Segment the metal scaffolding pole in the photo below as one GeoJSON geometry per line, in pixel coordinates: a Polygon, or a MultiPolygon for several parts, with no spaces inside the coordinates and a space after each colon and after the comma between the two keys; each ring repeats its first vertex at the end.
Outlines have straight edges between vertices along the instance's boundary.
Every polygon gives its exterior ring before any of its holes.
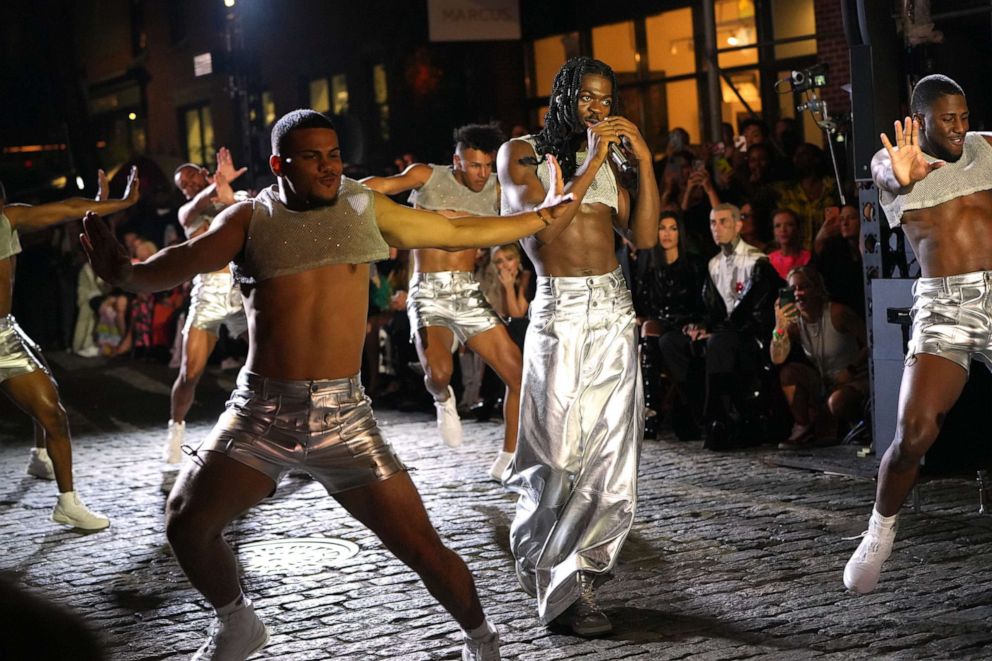
{"type": "Polygon", "coordinates": [[[718,62],[714,0],[703,0],[702,5],[705,56],[707,68],[708,111],[706,124],[709,130],[709,139],[714,142],[718,142],[721,138],[722,133],[721,128],[722,118],[721,107],[722,95],[718,62]]]}

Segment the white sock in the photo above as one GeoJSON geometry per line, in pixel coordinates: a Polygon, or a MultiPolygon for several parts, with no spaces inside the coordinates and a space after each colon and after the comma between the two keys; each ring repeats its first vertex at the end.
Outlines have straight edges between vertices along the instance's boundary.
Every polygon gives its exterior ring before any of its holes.
{"type": "Polygon", "coordinates": [[[238,597],[230,603],[224,606],[215,609],[216,614],[220,617],[226,616],[242,608],[246,605],[246,600],[243,593],[239,593],[238,597]]]}
{"type": "Polygon", "coordinates": [[[473,640],[483,640],[496,633],[496,630],[486,617],[481,625],[471,630],[462,629],[465,636],[473,640]]]}
{"type": "Polygon", "coordinates": [[[875,522],[883,526],[889,527],[895,524],[898,515],[887,516],[881,515],[873,506],[873,511],[871,517],[875,522]]]}

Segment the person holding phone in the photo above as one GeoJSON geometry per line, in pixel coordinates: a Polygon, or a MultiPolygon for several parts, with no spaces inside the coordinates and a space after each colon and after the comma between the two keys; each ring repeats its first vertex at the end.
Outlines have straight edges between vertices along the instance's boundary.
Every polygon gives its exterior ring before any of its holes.
{"type": "Polygon", "coordinates": [[[835,422],[853,425],[863,417],[864,404],[868,394],[867,349],[865,322],[852,310],[843,304],[830,301],[822,277],[810,265],[793,269],[788,275],[788,286],[780,289],[775,305],[776,326],[772,333],[770,348],[772,363],[783,366],[779,373],[781,387],[791,410],[794,422],[790,436],[779,445],[779,449],[797,449],[813,443],[816,436],[827,438],[836,433],[835,422]],[[792,346],[799,345],[811,364],[789,360],[792,346]]]}

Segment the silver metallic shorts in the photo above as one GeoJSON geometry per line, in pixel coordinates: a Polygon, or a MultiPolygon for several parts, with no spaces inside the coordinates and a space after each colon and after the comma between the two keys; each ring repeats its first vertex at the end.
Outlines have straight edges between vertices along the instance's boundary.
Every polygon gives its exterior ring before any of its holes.
{"type": "Polygon", "coordinates": [[[506,486],[519,495],[509,541],[520,572],[534,577],[539,619],[546,625],[565,610],[580,594],[578,571],[597,574],[597,583],[607,578],[632,525],[637,499],[637,475],[644,420],[644,400],[638,358],[635,317],[630,293],[619,270],[594,277],[539,277],[524,349],[519,438],[506,486]]]}
{"type": "Polygon", "coordinates": [[[982,271],[942,277],[920,278],[912,285],[915,299],[912,311],[912,335],[907,348],[906,363],[911,364],[916,355],[922,353],[935,355],[952,361],[968,372],[972,358],[980,359],[992,370],[992,276],[992,271],[982,271]]]}
{"type": "Polygon", "coordinates": [[[407,301],[407,308],[413,339],[420,328],[429,327],[445,327],[452,331],[457,342],[464,343],[472,337],[504,323],[485,298],[473,273],[457,272],[415,272],[411,278],[407,301]]]}
{"type": "Polygon", "coordinates": [[[247,330],[248,325],[240,290],[233,282],[232,274],[226,272],[199,274],[194,278],[189,311],[183,333],[188,334],[190,328],[198,328],[217,336],[221,325],[226,325],[231,337],[238,337],[247,330]]]}
{"type": "Polygon", "coordinates": [[[24,374],[40,370],[52,376],[39,348],[24,332],[17,324],[15,319],[11,314],[0,318],[0,382],[24,374]]]}
{"type": "Polygon", "coordinates": [[[267,378],[243,369],[238,376],[237,386],[212,432],[195,451],[219,452],[268,476],[277,484],[288,470],[302,470],[308,472],[332,494],[382,481],[406,469],[380,431],[358,376],[332,380],[302,381],[267,378]]]}

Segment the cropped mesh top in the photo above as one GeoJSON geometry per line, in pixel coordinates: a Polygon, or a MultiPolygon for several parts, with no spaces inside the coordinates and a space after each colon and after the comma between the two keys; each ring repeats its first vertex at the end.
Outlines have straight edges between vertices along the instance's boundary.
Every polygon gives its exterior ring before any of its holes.
{"type": "MultiPolygon", "coordinates": [[[[612,208],[614,212],[618,211],[618,189],[616,179],[613,172],[608,163],[604,161],[582,200],[583,203],[601,203],[612,208]]],[[[546,160],[537,165],[537,175],[547,191],[551,185],[550,175],[546,160]]],[[[579,169],[587,157],[587,152],[579,150],[576,154],[576,164],[579,169]]],[[[529,135],[517,139],[527,142],[536,152],[535,139],[529,135]]],[[[504,201],[504,208],[508,208],[506,201],[504,201]]]]}
{"type": "Polygon", "coordinates": [[[280,200],[277,185],[266,188],[252,200],[253,212],[244,249],[233,263],[232,273],[239,284],[254,284],[274,277],[293,274],[333,264],[354,264],[374,262],[388,257],[388,246],[375,221],[374,192],[354,180],[342,177],[337,199],[333,205],[302,211],[289,210],[280,200]]]}
{"type": "Polygon", "coordinates": [[[8,258],[21,252],[21,247],[18,234],[13,228],[7,216],[0,211],[0,259],[8,258]]]}
{"type": "Polygon", "coordinates": [[[448,166],[429,164],[432,173],[428,180],[418,189],[411,191],[408,201],[416,207],[434,211],[448,210],[462,212],[478,216],[490,216],[499,215],[497,191],[497,178],[495,174],[491,175],[484,188],[479,192],[474,192],[455,178],[452,168],[448,166]]]}
{"type": "MultiPolygon", "coordinates": [[[[968,132],[965,137],[963,153],[957,162],[950,162],[931,172],[923,179],[915,183],[911,191],[907,194],[897,195],[880,189],[880,202],[886,213],[890,226],[894,228],[901,223],[903,212],[934,207],[944,202],[980,191],[992,189],[992,147],[980,133],[968,132]]],[[[927,162],[941,160],[924,153],[927,162]]]]}

